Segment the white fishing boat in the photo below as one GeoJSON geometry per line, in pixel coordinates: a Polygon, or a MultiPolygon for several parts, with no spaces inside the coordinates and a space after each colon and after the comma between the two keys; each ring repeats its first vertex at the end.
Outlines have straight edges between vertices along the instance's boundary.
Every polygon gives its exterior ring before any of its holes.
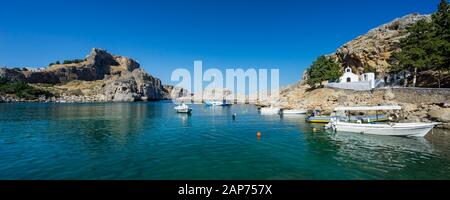
{"type": "Polygon", "coordinates": [[[262,108],[260,109],[260,113],[263,115],[276,115],[280,114],[281,109],[276,107],[265,107],[267,108],[262,108]]]}
{"type": "Polygon", "coordinates": [[[283,109],[282,114],[287,115],[303,115],[307,114],[307,110],[297,110],[293,109],[295,110],[284,110],[283,109]]]}
{"type": "MultiPolygon", "coordinates": [[[[331,119],[331,122],[326,126],[334,131],[341,132],[347,132],[367,134],[377,135],[394,136],[419,137],[423,137],[429,133],[438,123],[400,123],[396,122],[378,123],[365,123],[361,120],[357,120],[356,122],[345,121],[343,117],[336,117],[331,119]]],[[[401,110],[401,106],[367,106],[363,107],[339,107],[334,110],[343,112],[342,111],[346,112],[353,111],[384,111],[401,110]]],[[[349,113],[348,119],[350,119],[350,115],[349,113]]]]}
{"type": "Polygon", "coordinates": [[[177,112],[178,113],[191,113],[192,111],[192,109],[187,105],[183,103],[182,104],[177,106],[174,108],[177,112]]]}

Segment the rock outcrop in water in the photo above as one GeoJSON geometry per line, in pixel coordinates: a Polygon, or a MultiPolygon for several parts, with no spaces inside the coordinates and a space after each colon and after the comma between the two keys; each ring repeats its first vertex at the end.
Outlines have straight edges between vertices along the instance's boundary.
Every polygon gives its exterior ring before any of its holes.
{"type": "Polygon", "coordinates": [[[171,85],[165,85],[163,86],[165,91],[166,97],[165,95],[164,99],[176,99],[184,97],[188,97],[191,96],[189,91],[187,89],[179,87],[175,87],[171,85]]]}
{"type": "Polygon", "coordinates": [[[56,95],[51,101],[69,101],[74,102],[111,101],[115,102],[120,101],[143,101],[164,99],[169,96],[159,79],[152,76],[145,72],[135,60],[120,56],[116,56],[109,54],[106,50],[98,49],[92,49],[89,55],[83,60],[77,63],[53,65],[43,70],[35,71],[27,71],[4,68],[0,69],[0,77],[15,82],[25,82],[33,85],[41,89],[47,90],[56,95]]]}

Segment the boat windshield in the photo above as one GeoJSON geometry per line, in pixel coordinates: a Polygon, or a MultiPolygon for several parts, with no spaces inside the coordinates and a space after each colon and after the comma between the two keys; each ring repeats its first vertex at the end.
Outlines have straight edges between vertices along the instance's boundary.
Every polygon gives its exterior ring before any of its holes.
{"type": "Polygon", "coordinates": [[[336,120],[343,122],[360,123],[382,123],[389,122],[398,121],[399,119],[398,115],[394,113],[388,114],[390,110],[391,111],[395,111],[400,110],[399,107],[382,107],[379,106],[375,107],[342,107],[336,108],[332,116],[336,120]]]}

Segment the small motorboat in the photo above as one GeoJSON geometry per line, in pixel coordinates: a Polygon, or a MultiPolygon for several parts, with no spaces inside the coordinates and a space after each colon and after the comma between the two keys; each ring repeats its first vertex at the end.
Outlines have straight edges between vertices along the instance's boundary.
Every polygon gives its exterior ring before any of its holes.
{"type": "Polygon", "coordinates": [[[287,115],[303,115],[307,114],[307,110],[284,110],[283,109],[282,114],[287,115]]]}
{"type": "MultiPolygon", "coordinates": [[[[395,122],[381,123],[365,122],[361,120],[354,122],[339,117],[337,118],[333,118],[327,127],[337,132],[346,132],[367,134],[376,135],[394,136],[417,137],[423,137],[427,135],[438,123],[401,123],[395,122]]],[[[371,107],[368,106],[364,107],[339,107],[334,110],[337,111],[377,111],[397,110],[401,110],[401,106],[373,106],[371,107]]]]}
{"type": "Polygon", "coordinates": [[[209,106],[222,106],[223,104],[223,102],[215,101],[209,101],[204,103],[206,104],[204,105],[209,106]]]}
{"type": "Polygon", "coordinates": [[[233,105],[225,100],[222,101],[209,101],[205,102],[205,105],[208,106],[228,106],[233,105]]]}
{"type": "Polygon", "coordinates": [[[311,116],[306,119],[306,122],[311,123],[323,123],[325,124],[330,122],[332,117],[328,116],[311,116]]]}
{"type": "Polygon", "coordinates": [[[335,122],[330,122],[331,128],[336,131],[348,132],[357,133],[377,135],[395,136],[418,137],[424,137],[439,123],[396,123],[374,124],[368,124],[350,123],[337,121],[335,122]]]}
{"type": "Polygon", "coordinates": [[[178,113],[191,113],[192,111],[192,109],[187,105],[183,103],[182,104],[177,106],[174,108],[177,112],[178,113]]]}
{"type": "Polygon", "coordinates": [[[311,123],[329,123],[332,117],[330,116],[324,116],[320,115],[321,111],[319,110],[314,110],[312,114],[308,117],[306,118],[306,122],[311,123]]]}
{"type": "Polygon", "coordinates": [[[281,109],[276,107],[268,107],[264,108],[261,108],[260,111],[261,115],[276,115],[280,114],[281,109]]]}

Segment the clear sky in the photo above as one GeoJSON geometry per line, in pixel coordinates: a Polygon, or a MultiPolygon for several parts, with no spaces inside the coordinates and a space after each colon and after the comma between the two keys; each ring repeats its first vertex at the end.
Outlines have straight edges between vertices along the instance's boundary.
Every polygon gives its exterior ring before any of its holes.
{"type": "Polygon", "coordinates": [[[173,70],[180,67],[193,69],[193,60],[203,60],[204,64],[203,68],[280,68],[281,85],[293,84],[300,79],[302,73],[317,56],[334,52],[341,45],[377,26],[411,13],[429,14],[435,11],[439,0],[324,0],[302,1],[225,0],[221,1],[207,0],[178,1],[110,0],[106,1],[94,0],[15,0],[0,2],[0,66],[44,66],[53,61],[76,58],[83,58],[94,47],[106,49],[111,53],[134,58],[140,62],[147,72],[160,78],[165,83],[170,83],[170,76],[173,70]]]}

